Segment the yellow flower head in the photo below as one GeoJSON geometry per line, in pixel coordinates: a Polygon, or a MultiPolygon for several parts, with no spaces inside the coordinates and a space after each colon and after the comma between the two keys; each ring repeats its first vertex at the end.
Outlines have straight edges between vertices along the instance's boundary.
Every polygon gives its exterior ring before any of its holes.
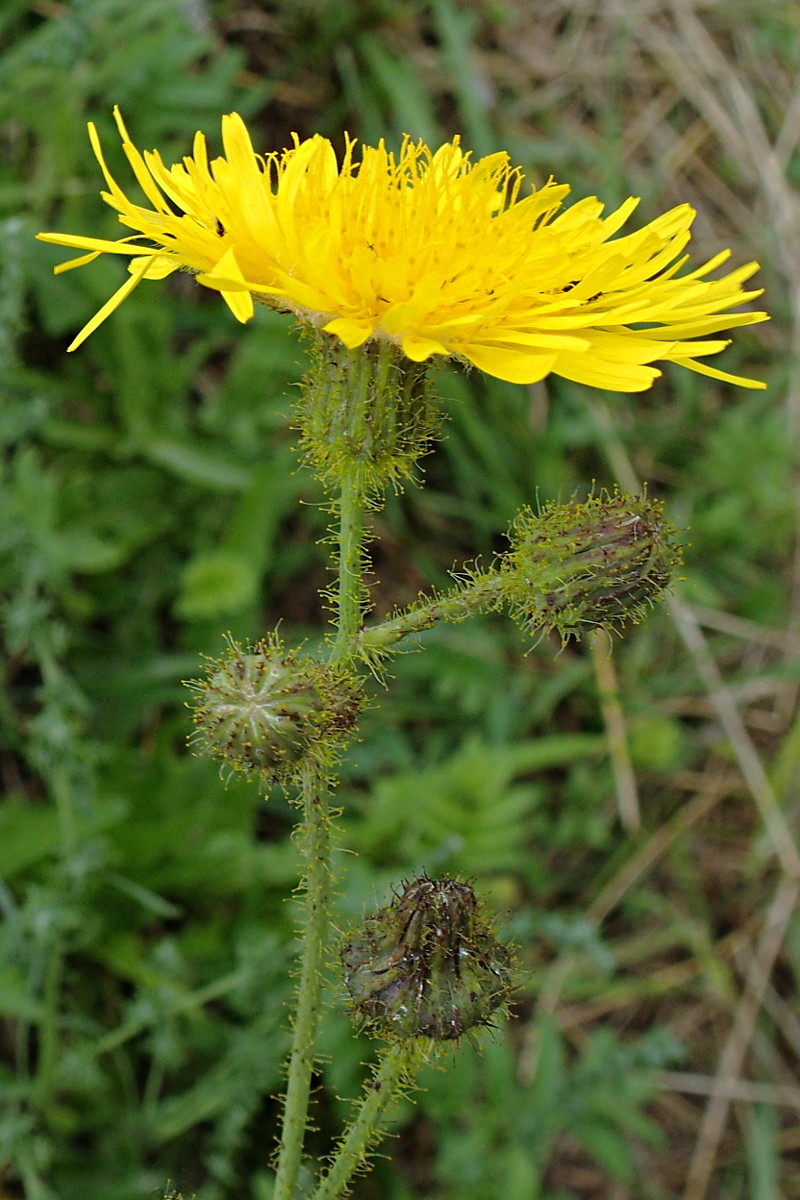
{"type": "Polygon", "coordinates": [[[40,239],[89,252],[56,268],[60,272],[89,262],[103,252],[128,256],[130,277],[72,341],[74,350],[143,279],[162,279],[178,268],[192,271],[200,284],[219,291],[238,321],[252,317],[255,299],[295,315],[354,348],[373,338],[390,340],[415,362],[441,355],[467,360],[488,374],[511,382],[532,383],[551,373],[595,387],[623,391],[643,391],[661,373],[651,364],[669,360],[712,377],[754,388],[765,385],[714,369],[697,360],[724,349],[727,339],[696,340],[723,330],[767,320],[765,312],[733,311],[761,293],[741,286],[759,267],[752,262],[714,280],[708,276],[728,258],[727,250],[682,275],[694,212],[688,204],[675,207],[636,232],[615,237],[638,204],[633,197],[608,216],[595,197],[562,208],[569,187],[551,182],[522,195],[522,174],[502,152],[471,162],[457,138],[435,150],[406,138],[397,156],[380,143],[360,150],[349,138],[340,164],[329,141],[316,135],[279,154],[257,155],[242,119],[235,113],[222,118],[224,156],[209,161],[204,135],[196,133],[192,155],[168,168],[156,151],[139,154],[115,109],[125,154],[150,207],[129,200],[106,167],[95,126],[89,125],[90,138],[109,189],[101,195],[133,234],[119,241],[57,233],[40,233],[40,239]]]}

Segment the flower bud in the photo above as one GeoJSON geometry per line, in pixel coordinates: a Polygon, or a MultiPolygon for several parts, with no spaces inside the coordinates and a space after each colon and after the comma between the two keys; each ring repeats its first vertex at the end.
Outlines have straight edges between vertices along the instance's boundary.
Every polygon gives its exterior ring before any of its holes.
{"type": "Polygon", "coordinates": [[[507,1002],[511,989],[509,952],[496,940],[491,923],[481,911],[471,886],[448,878],[434,880],[424,876],[413,880],[391,904],[372,915],[343,948],[345,978],[353,1009],[368,1031],[396,1040],[425,1036],[438,1040],[452,1040],[476,1026],[491,1024],[490,1016],[507,1002]]]}
{"type": "Polygon", "coordinates": [[[193,719],[196,729],[191,741],[199,752],[223,759],[232,769],[249,774],[257,773],[266,785],[289,781],[305,761],[313,760],[323,767],[330,765],[336,751],[356,722],[362,706],[358,680],[347,672],[286,650],[274,635],[247,650],[228,637],[229,655],[219,659],[209,659],[206,678],[187,682],[195,693],[193,719]]]}
{"type": "Polygon", "coordinates": [[[675,531],[664,519],[662,502],[646,498],[603,493],[582,503],[545,506],[538,514],[524,509],[517,518],[511,533],[511,548],[503,561],[504,592],[513,617],[527,630],[556,629],[564,640],[594,626],[617,626],[627,621],[636,621],[665,591],[680,560],[680,551],[671,541],[675,531]]]}

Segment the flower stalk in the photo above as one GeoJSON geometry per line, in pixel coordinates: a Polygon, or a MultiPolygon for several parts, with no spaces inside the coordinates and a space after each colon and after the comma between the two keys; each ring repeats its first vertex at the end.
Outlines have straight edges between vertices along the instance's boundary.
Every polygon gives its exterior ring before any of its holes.
{"type": "Polygon", "coordinates": [[[493,611],[504,605],[504,579],[502,573],[498,571],[470,572],[466,580],[445,592],[437,593],[428,598],[422,597],[408,608],[375,625],[362,628],[358,635],[358,653],[363,660],[372,666],[377,666],[384,655],[405,638],[423,632],[442,622],[459,623],[478,613],[493,611]]]}
{"type": "Polygon", "coordinates": [[[305,773],[302,791],[303,821],[298,832],[306,862],[302,961],[297,991],[297,1010],[295,1014],[273,1200],[294,1200],[307,1125],[311,1080],[314,1066],[316,1037],[319,1023],[323,962],[328,935],[331,882],[330,856],[331,842],[327,782],[310,766],[305,773]]]}
{"type": "MultiPolygon", "coordinates": [[[[294,1200],[306,1129],[320,1008],[323,962],[329,938],[331,889],[331,828],[327,780],[310,765],[303,777],[303,821],[298,833],[306,857],[305,917],[297,1012],[295,1018],[273,1200],[294,1200]]],[[[365,599],[364,566],[365,511],[367,507],[366,472],[349,463],[351,470],[341,470],[339,479],[337,552],[338,582],[335,600],[336,624],[330,655],[330,666],[342,666],[354,658],[365,599]]],[[[340,408],[349,410],[363,449],[371,391],[365,384],[366,372],[355,370],[350,377],[336,369],[332,390],[340,399],[340,408]]],[[[324,463],[328,449],[321,436],[311,462],[324,463]]]]}
{"type": "Polygon", "coordinates": [[[363,564],[364,546],[365,495],[358,476],[354,474],[344,478],[338,503],[340,516],[337,560],[338,572],[338,587],[336,599],[336,610],[337,622],[330,660],[332,664],[344,663],[355,655],[359,628],[361,624],[364,601],[363,564]]]}
{"type": "Polygon", "coordinates": [[[371,1148],[381,1135],[381,1123],[391,1102],[396,1099],[405,1082],[412,1079],[418,1067],[424,1060],[423,1045],[419,1041],[393,1044],[385,1049],[371,1080],[366,1084],[366,1093],[355,1117],[338,1147],[327,1171],[309,1200],[335,1200],[344,1193],[354,1173],[363,1167],[371,1148]]]}

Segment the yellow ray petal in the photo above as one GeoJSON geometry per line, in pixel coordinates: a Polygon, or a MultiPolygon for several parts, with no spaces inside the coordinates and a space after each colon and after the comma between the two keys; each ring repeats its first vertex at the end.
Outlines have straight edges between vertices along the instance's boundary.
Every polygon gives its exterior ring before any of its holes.
{"type": "Polygon", "coordinates": [[[128,266],[129,272],[135,273],[144,262],[145,265],[145,279],[158,280],[166,278],[180,268],[180,263],[166,255],[145,255],[140,257],[132,258],[128,266]]]}
{"type": "Polygon", "coordinates": [[[84,255],[78,257],[56,265],[53,269],[53,274],[58,275],[73,269],[86,265],[95,260],[100,256],[101,251],[94,251],[94,252],[84,255]]]}
{"type": "Polygon", "coordinates": [[[460,353],[475,366],[489,375],[510,383],[532,384],[541,380],[552,370],[558,356],[556,354],[544,355],[525,353],[515,349],[496,346],[484,346],[471,344],[460,349],[460,353]]]}
{"type": "Polygon", "coordinates": [[[139,271],[127,279],[124,283],[101,308],[84,327],[68,347],[68,352],[72,352],[80,346],[98,327],[131,293],[138,285],[144,277],[149,260],[144,260],[143,264],[139,271]]]}
{"type": "Polygon", "coordinates": [[[680,365],[700,374],[716,379],[754,390],[763,390],[767,388],[767,383],[722,371],[692,359],[680,359],[680,365]]]}
{"type": "Polygon", "coordinates": [[[254,306],[251,290],[245,280],[237,261],[233,247],[230,247],[211,271],[197,276],[198,281],[220,292],[235,318],[243,323],[251,319],[254,313],[254,306]]]}
{"type": "Polygon", "coordinates": [[[372,335],[374,326],[371,321],[361,321],[350,318],[336,318],[323,326],[323,330],[338,337],[347,348],[353,349],[363,344],[372,335]]]}
{"type": "Polygon", "coordinates": [[[437,354],[448,355],[447,347],[437,340],[410,335],[402,339],[402,351],[411,361],[422,362],[437,354]]]}
{"type": "Polygon", "coordinates": [[[606,360],[594,355],[576,356],[578,355],[559,355],[554,369],[555,373],[572,381],[601,389],[622,392],[634,392],[646,390],[663,372],[653,367],[606,360]]]}
{"type": "Polygon", "coordinates": [[[37,240],[53,244],[74,248],[91,250],[97,253],[126,254],[137,254],[142,252],[142,245],[134,244],[139,239],[132,237],[115,241],[85,236],[46,232],[36,234],[37,240]]]}
{"type": "Polygon", "coordinates": [[[220,293],[223,299],[236,319],[242,323],[246,323],[254,316],[254,305],[252,294],[246,291],[233,292],[221,288],[220,293]]]}

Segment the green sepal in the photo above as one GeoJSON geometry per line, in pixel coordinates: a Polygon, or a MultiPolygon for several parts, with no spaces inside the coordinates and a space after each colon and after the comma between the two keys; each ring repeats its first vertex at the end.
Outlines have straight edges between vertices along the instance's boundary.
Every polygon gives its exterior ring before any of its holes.
{"type": "Polygon", "coordinates": [[[391,487],[413,476],[417,461],[428,452],[440,425],[440,416],[432,399],[427,364],[410,361],[395,344],[375,339],[351,351],[329,336],[315,330],[311,371],[304,381],[296,408],[296,423],[301,435],[301,446],[308,464],[323,484],[337,490],[345,478],[355,476],[373,503],[391,487]]]}

